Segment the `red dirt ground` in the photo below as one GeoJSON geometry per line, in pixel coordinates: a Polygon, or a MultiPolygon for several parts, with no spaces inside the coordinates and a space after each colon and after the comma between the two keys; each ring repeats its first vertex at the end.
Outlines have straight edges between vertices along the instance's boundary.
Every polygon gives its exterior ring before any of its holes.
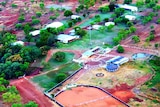
{"type": "Polygon", "coordinates": [[[116,88],[110,89],[106,89],[106,90],[118,98],[127,103],[128,102],[130,98],[134,98],[135,96],[133,92],[131,91],[134,86],[129,86],[126,84],[121,84],[121,85],[114,87],[116,88]]]}
{"type": "Polygon", "coordinates": [[[149,75],[145,75],[137,79],[135,84],[138,85],[142,84],[148,80],[149,80],[149,79],[151,76],[151,74],[147,74],[149,75]]]}
{"type": "Polygon", "coordinates": [[[13,81],[10,82],[10,85],[12,85],[16,86],[22,98],[22,100],[25,104],[26,103],[32,100],[39,104],[39,107],[54,107],[53,102],[45,96],[44,95],[41,91],[37,90],[35,86],[34,86],[27,80],[23,78],[21,79],[20,79],[13,81]]]}
{"type": "Polygon", "coordinates": [[[74,88],[70,89],[72,90],[67,90],[63,92],[56,97],[56,100],[66,107],[118,107],[116,106],[121,107],[126,107],[123,104],[111,97],[107,94],[100,90],[96,88],[88,87],[78,87],[74,88]]]}

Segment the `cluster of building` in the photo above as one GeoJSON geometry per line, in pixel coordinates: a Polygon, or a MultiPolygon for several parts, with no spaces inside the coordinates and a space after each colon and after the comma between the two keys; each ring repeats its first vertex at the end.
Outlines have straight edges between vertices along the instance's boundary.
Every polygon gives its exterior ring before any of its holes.
{"type": "MultiPolygon", "coordinates": [[[[78,35],[75,35],[75,30],[72,30],[68,33],[70,34],[61,34],[57,35],[56,39],[58,40],[56,41],[59,41],[63,43],[69,43],[69,42],[80,38],[79,37],[78,35]]],[[[56,28],[57,29],[65,25],[61,22],[52,22],[52,23],[45,25],[43,29],[42,30],[44,29],[51,28],[56,28]]],[[[33,36],[34,37],[41,35],[40,34],[40,32],[41,30],[36,30],[29,33],[29,34],[33,36]]],[[[77,15],[73,15],[72,14],[71,19],[76,19],[81,17],[77,15]]]]}

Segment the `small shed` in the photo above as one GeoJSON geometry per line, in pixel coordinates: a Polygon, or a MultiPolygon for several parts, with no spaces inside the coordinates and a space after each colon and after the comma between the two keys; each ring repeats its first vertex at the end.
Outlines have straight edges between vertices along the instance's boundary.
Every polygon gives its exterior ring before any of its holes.
{"type": "Polygon", "coordinates": [[[124,5],[122,4],[118,4],[117,7],[122,8],[126,10],[131,10],[129,11],[137,12],[138,10],[139,9],[135,6],[133,6],[125,4],[124,5]]]}
{"type": "Polygon", "coordinates": [[[69,43],[69,42],[74,40],[79,39],[79,36],[73,36],[65,34],[60,34],[57,36],[57,40],[63,43],[69,43]]]}
{"type": "Polygon", "coordinates": [[[125,15],[125,18],[131,21],[132,21],[136,20],[136,16],[130,15],[125,15]]]}
{"type": "Polygon", "coordinates": [[[77,19],[81,17],[77,15],[71,15],[71,19],[77,19]]]}
{"type": "Polygon", "coordinates": [[[69,31],[69,35],[74,36],[76,32],[75,33],[75,29],[73,29],[69,31]]]}
{"type": "Polygon", "coordinates": [[[14,45],[19,45],[24,46],[25,43],[22,41],[15,41],[17,42],[14,42],[10,45],[16,46],[14,45]]]}
{"type": "Polygon", "coordinates": [[[29,34],[33,36],[36,36],[40,34],[40,30],[36,30],[29,33],[29,34]]]}
{"type": "Polygon", "coordinates": [[[88,58],[92,56],[93,54],[94,56],[94,52],[93,52],[90,50],[87,51],[82,54],[82,58],[88,58]]]}
{"type": "Polygon", "coordinates": [[[101,25],[93,25],[92,28],[96,30],[98,30],[103,26],[101,25]]]}
{"type": "Polygon", "coordinates": [[[63,23],[59,22],[53,22],[45,26],[46,30],[48,28],[58,28],[64,25],[63,23]]]}
{"type": "Polygon", "coordinates": [[[113,22],[107,22],[106,21],[105,26],[114,25],[116,24],[113,22]]]}

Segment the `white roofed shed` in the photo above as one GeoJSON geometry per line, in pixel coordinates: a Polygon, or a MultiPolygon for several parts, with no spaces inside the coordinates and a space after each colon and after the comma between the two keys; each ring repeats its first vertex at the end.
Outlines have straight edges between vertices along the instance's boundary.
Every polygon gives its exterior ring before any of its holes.
{"type": "Polygon", "coordinates": [[[63,23],[59,22],[53,22],[45,26],[45,28],[58,28],[64,25],[63,23]]]}

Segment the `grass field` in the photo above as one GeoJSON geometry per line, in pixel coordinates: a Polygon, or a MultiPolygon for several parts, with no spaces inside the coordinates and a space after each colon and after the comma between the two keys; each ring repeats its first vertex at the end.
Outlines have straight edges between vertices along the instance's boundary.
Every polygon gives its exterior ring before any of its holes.
{"type": "Polygon", "coordinates": [[[106,31],[102,32],[101,32],[98,30],[93,30],[90,32],[88,30],[88,34],[81,39],[77,40],[74,41],[67,44],[61,43],[62,42],[57,43],[58,48],[63,48],[78,49],[87,49],[92,48],[98,45],[101,46],[103,45],[103,42],[108,44],[112,44],[112,38],[116,36],[117,36],[118,31],[121,29],[127,28],[126,27],[126,26],[122,24],[119,24],[117,25],[113,28],[111,32],[106,31]],[[92,45],[90,47],[90,35],[91,33],[91,41],[92,45]]]}
{"type": "Polygon", "coordinates": [[[33,78],[31,80],[36,83],[42,88],[44,88],[44,90],[47,90],[51,88],[57,84],[55,80],[55,76],[59,73],[64,73],[68,76],[72,74],[72,73],[80,68],[80,65],[76,63],[70,62],[72,63],[68,63],[61,66],[57,69],[52,70],[44,74],[36,76],[33,78]]]}
{"type": "MultiPolygon", "coordinates": [[[[56,61],[52,58],[50,59],[48,63],[48,67],[45,67],[43,71],[47,71],[62,65],[72,61],[74,57],[74,54],[73,53],[65,52],[64,51],[65,55],[65,60],[61,62],[58,62],[56,61]]],[[[45,59],[42,60],[42,61],[43,62],[45,59]]]]}

